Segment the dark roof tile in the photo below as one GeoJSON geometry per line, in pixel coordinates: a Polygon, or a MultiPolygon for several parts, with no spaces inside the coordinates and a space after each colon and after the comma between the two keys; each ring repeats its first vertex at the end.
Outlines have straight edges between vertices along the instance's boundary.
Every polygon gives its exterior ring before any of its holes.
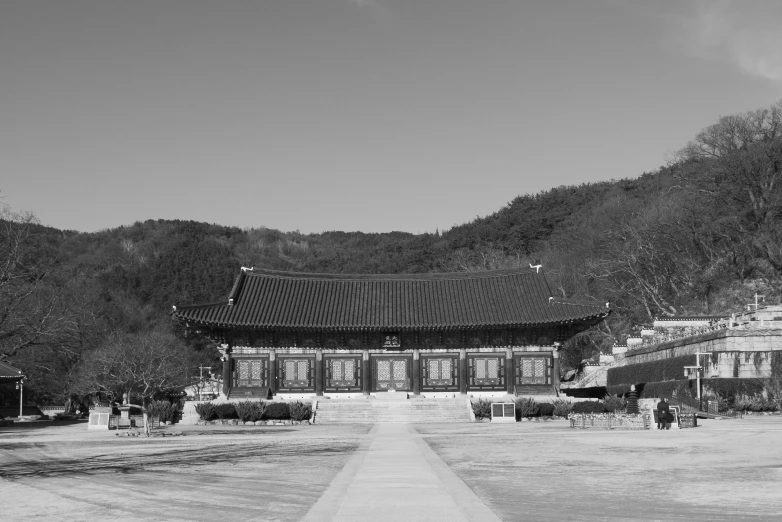
{"type": "Polygon", "coordinates": [[[358,275],[312,274],[258,270],[242,270],[231,290],[228,302],[175,307],[174,317],[183,322],[223,327],[274,329],[378,330],[453,329],[556,324],[583,321],[597,322],[609,314],[608,308],[595,302],[580,302],[550,298],[550,291],[543,272],[519,269],[486,272],[391,275],[358,275]]]}

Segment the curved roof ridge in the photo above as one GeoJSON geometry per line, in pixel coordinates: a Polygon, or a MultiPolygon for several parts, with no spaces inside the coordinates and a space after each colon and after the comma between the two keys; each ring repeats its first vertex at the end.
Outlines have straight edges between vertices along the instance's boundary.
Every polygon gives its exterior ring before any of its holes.
{"type": "Polygon", "coordinates": [[[362,280],[446,280],[479,279],[495,277],[522,276],[532,276],[539,275],[543,278],[543,273],[524,267],[518,268],[467,272],[437,272],[390,274],[350,274],[284,271],[259,268],[242,270],[242,274],[251,277],[274,277],[298,279],[343,280],[347,281],[362,280]]]}
{"type": "Polygon", "coordinates": [[[208,307],[220,306],[228,304],[228,300],[223,300],[221,301],[216,301],[203,303],[199,303],[187,305],[173,305],[176,310],[187,309],[192,309],[208,307]]]}
{"type": "Polygon", "coordinates": [[[572,298],[563,298],[553,297],[553,302],[566,305],[581,306],[602,306],[600,301],[596,300],[572,298]]]}
{"type": "Polygon", "coordinates": [[[15,378],[13,379],[21,378],[23,374],[22,370],[19,369],[3,361],[0,361],[0,378],[15,378]]]}

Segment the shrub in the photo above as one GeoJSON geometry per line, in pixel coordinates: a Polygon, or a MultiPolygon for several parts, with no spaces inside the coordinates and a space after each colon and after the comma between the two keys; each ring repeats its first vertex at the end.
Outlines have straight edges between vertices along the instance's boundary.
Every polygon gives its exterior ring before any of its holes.
{"type": "Polygon", "coordinates": [[[555,411],[555,405],[550,403],[540,403],[538,406],[538,412],[541,417],[549,417],[553,415],[555,411]]]}
{"type": "Polygon", "coordinates": [[[214,408],[214,413],[220,420],[224,419],[228,419],[237,418],[237,413],[235,407],[233,403],[223,403],[221,404],[217,404],[214,408]]]}
{"type": "Polygon", "coordinates": [[[613,395],[606,395],[604,399],[604,403],[605,409],[609,412],[619,412],[623,411],[626,407],[626,399],[615,394],[613,395]]]}
{"type": "Polygon", "coordinates": [[[563,417],[567,417],[571,412],[573,408],[573,403],[567,400],[563,399],[556,399],[553,403],[554,409],[553,414],[557,416],[563,417]]]}
{"type": "Polygon", "coordinates": [[[262,405],[260,415],[256,415],[260,402],[247,400],[245,401],[234,403],[235,410],[238,418],[243,421],[254,421],[259,420],[263,412],[262,405]]]}
{"type": "Polygon", "coordinates": [[[161,422],[174,422],[176,418],[177,412],[177,404],[166,401],[162,401],[162,403],[159,417],[161,422]]]}
{"type": "Polygon", "coordinates": [[[571,412],[581,414],[602,413],[607,412],[603,403],[599,401],[584,401],[582,402],[578,402],[573,405],[571,412]]]}
{"type": "Polygon", "coordinates": [[[735,399],[732,405],[732,409],[739,411],[746,411],[759,412],[774,411],[778,408],[774,401],[765,398],[759,395],[752,397],[739,397],[735,399]]]}
{"type": "Polygon", "coordinates": [[[214,404],[211,402],[204,402],[195,405],[195,410],[199,415],[201,420],[206,421],[210,421],[214,415],[214,404]]]}
{"type": "Polygon", "coordinates": [[[266,403],[262,401],[257,402],[251,402],[251,406],[248,419],[250,421],[256,422],[262,419],[266,408],[266,403]]]}
{"type": "Polygon", "coordinates": [[[177,404],[166,401],[159,401],[151,400],[147,408],[147,412],[150,418],[158,418],[162,422],[174,422],[177,414],[177,404]]]}
{"type": "Polygon", "coordinates": [[[516,407],[517,417],[521,418],[524,417],[531,417],[539,415],[539,406],[533,398],[526,397],[528,398],[520,398],[516,400],[516,407]]]}
{"type": "MultiPolygon", "coordinates": [[[[745,396],[750,397],[762,394],[764,387],[762,381],[755,379],[729,378],[722,378],[720,379],[706,379],[702,380],[704,390],[708,390],[729,405],[733,404],[737,397],[745,396]]],[[[695,389],[695,381],[692,382],[693,392],[695,389]]]]}
{"type": "Polygon", "coordinates": [[[285,420],[290,419],[290,409],[288,403],[282,402],[272,402],[267,404],[263,416],[265,419],[274,420],[285,420]]]}
{"type": "Polygon", "coordinates": [[[476,402],[472,402],[472,406],[473,412],[476,418],[491,418],[491,401],[484,399],[480,399],[476,402]]]}
{"type": "Polygon", "coordinates": [[[162,401],[151,400],[148,405],[147,410],[148,416],[151,418],[159,418],[162,407],[162,401]]]}
{"type": "Polygon", "coordinates": [[[312,408],[311,404],[307,403],[296,402],[289,405],[289,410],[290,418],[295,421],[300,421],[309,420],[312,416],[312,408]]]}

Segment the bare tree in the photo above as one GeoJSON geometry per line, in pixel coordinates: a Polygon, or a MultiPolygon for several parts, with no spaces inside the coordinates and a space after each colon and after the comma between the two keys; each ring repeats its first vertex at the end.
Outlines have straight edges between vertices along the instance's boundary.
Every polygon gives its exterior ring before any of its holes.
{"type": "Polygon", "coordinates": [[[114,398],[118,398],[125,393],[149,397],[160,391],[168,390],[187,384],[189,362],[189,352],[185,344],[171,333],[152,331],[136,333],[120,333],[110,336],[101,347],[85,356],[81,370],[80,383],[82,393],[104,393],[114,398]]]}
{"type": "Polygon", "coordinates": [[[513,253],[509,252],[505,249],[489,246],[482,248],[473,250],[463,249],[458,250],[452,254],[445,264],[446,270],[456,272],[475,272],[523,267],[527,266],[527,260],[521,256],[519,252],[513,253]]]}
{"type": "Polygon", "coordinates": [[[701,291],[702,257],[694,247],[689,231],[681,225],[681,205],[676,199],[669,196],[646,204],[640,210],[631,202],[617,200],[612,208],[605,209],[610,219],[605,221],[593,248],[597,254],[584,259],[584,275],[591,280],[603,282],[601,286],[609,291],[611,295],[621,296],[623,300],[635,303],[643,309],[648,320],[653,320],[656,315],[675,315],[681,312],[679,303],[688,300],[701,291]]]}
{"type": "Polygon", "coordinates": [[[49,247],[43,239],[42,228],[32,213],[13,213],[6,205],[0,208],[0,360],[17,355],[21,350],[49,343],[65,329],[70,327],[70,319],[64,311],[64,286],[54,281],[59,266],[54,249],[49,247]]]}
{"type": "Polygon", "coordinates": [[[729,244],[750,244],[755,255],[766,261],[778,275],[782,275],[782,100],[768,108],[725,117],[703,130],[679,153],[680,163],[679,174],[691,190],[694,203],[701,199],[700,207],[710,209],[713,216],[715,208],[736,218],[724,229],[731,234],[729,244]]]}

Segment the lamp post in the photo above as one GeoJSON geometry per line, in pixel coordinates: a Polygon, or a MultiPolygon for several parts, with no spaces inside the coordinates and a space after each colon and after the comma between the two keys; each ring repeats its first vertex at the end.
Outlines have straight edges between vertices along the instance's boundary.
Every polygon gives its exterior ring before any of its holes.
{"type": "Polygon", "coordinates": [[[689,376],[688,369],[694,369],[696,372],[696,379],[697,397],[699,405],[699,409],[701,409],[701,378],[701,371],[703,370],[703,366],[700,365],[700,355],[711,355],[711,352],[696,352],[696,366],[685,366],[685,376],[689,376]]]}
{"type": "Polygon", "coordinates": [[[21,377],[17,385],[17,390],[18,388],[20,392],[19,405],[19,417],[21,418],[23,414],[23,385],[24,377],[21,377]]]}

